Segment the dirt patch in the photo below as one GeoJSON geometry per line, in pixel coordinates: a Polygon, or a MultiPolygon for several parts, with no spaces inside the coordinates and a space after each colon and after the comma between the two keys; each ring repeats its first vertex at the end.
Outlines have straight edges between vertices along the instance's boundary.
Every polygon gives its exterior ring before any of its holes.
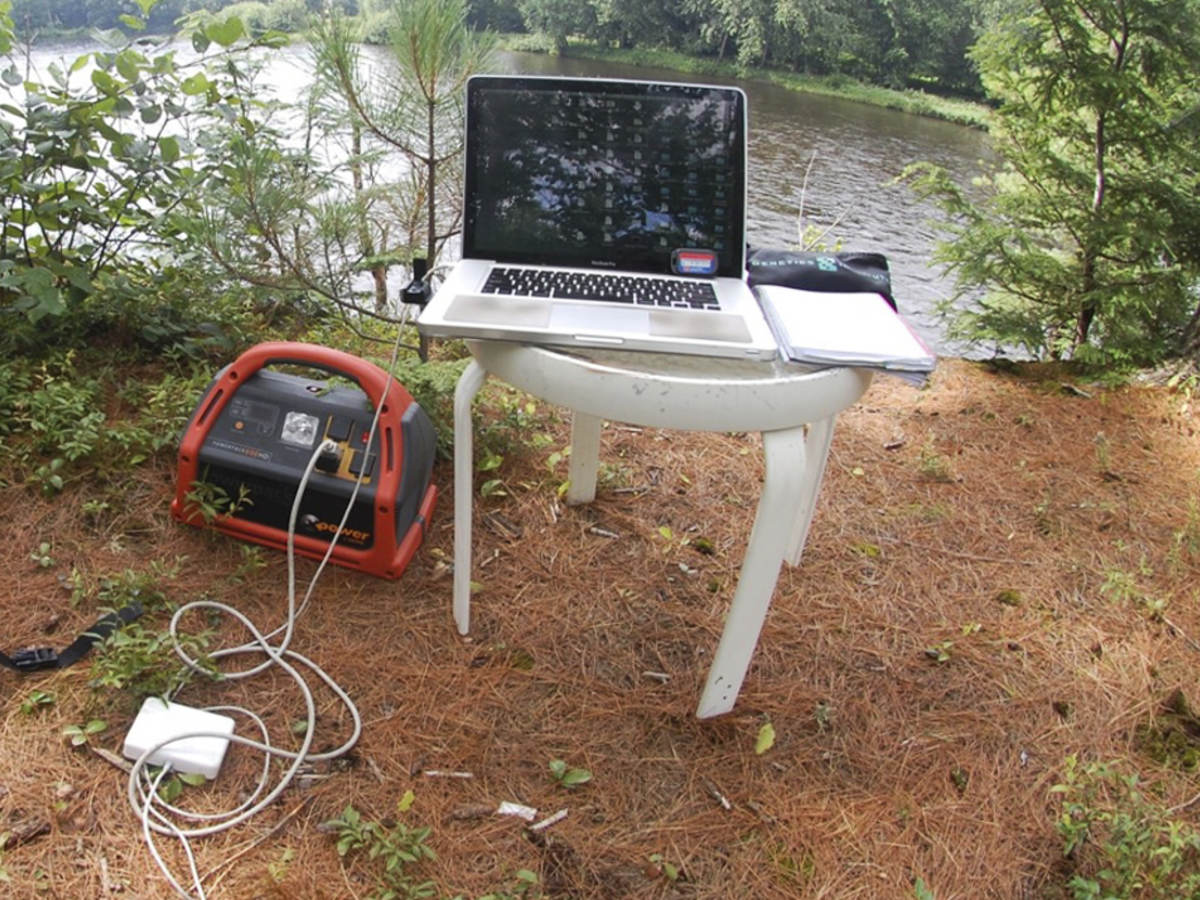
{"type": "MultiPolygon", "coordinates": [[[[841,418],[802,566],[785,571],[735,711],[712,721],[693,716],[741,561],[763,473],[757,436],[692,434],[605,426],[601,488],[593,505],[568,509],[559,498],[568,428],[560,415],[541,409],[496,473],[504,490],[476,503],[476,594],[471,638],[459,638],[451,621],[451,465],[434,470],[442,495],[429,539],[399,583],[328,570],[293,642],[343,686],[362,712],[363,736],[347,759],[316,766],[266,812],[241,828],[194,843],[212,897],[362,897],[372,889],[372,863],[338,858],[331,835],[318,827],[351,804],[370,819],[391,820],[406,790],[416,797],[404,820],[429,826],[438,858],[422,867],[442,896],[479,896],[530,868],[550,895],[566,897],[911,897],[918,876],[940,898],[1066,897],[1054,794],[1065,757],[1132,760],[1170,807],[1200,793],[1194,770],[1148,750],[1146,735],[1177,688],[1199,705],[1200,438],[1186,397],[1157,388],[1070,389],[1051,370],[1023,378],[947,360],[924,391],[884,378],[841,418]],[[518,819],[482,813],[507,799],[568,817],[532,838],[518,819]],[[550,759],[590,770],[592,781],[570,790],[553,781],[550,759]],[[766,753],[754,753],[759,729],[769,721],[777,738],[766,753]],[[426,776],[427,770],[470,773],[470,778],[426,776]]],[[[0,581],[5,648],[66,643],[98,615],[90,600],[71,605],[70,585],[178,559],[178,573],[161,581],[174,604],[206,596],[234,603],[264,629],[283,621],[284,557],[265,550],[256,569],[233,540],[176,525],[166,516],[175,471],[161,459],[122,484],[74,483],[50,501],[19,485],[0,490],[0,539],[10,550],[0,581]],[[50,545],[47,565],[30,558],[43,541],[50,545]]],[[[109,726],[90,743],[117,753],[134,709],[118,694],[93,691],[87,662],[56,674],[0,675],[8,687],[0,724],[0,832],[11,834],[3,856],[10,897],[162,897],[170,893],[144,846],[117,767],[62,740],[62,728],[100,716],[109,726]],[[54,702],[30,708],[31,691],[54,693],[54,702]]],[[[189,686],[177,699],[190,704],[245,703],[286,737],[302,708],[288,679],[269,673],[249,682],[189,686]]],[[[187,795],[215,808],[235,801],[262,762],[256,753],[234,746],[218,783],[187,795]]],[[[350,728],[340,703],[318,691],[318,743],[334,747],[350,728]]],[[[167,840],[162,850],[178,873],[186,862],[167,840]]],[[[224,641],[245,639],[228,621],[216,626],[224,641]]],[[[1178,813],[1197,825],[1200,803],[1178,813]]]]}

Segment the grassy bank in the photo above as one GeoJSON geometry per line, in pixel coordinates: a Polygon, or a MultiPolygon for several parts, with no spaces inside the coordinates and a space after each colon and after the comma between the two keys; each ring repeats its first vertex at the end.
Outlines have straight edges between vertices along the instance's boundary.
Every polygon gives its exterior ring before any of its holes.
{"type": "MultiPolygon", "coordinates": [[[[662,48],[643,48],[621,49],[573,40],[566,54],[572,57],[603,60],[627,65],[666,68],[698,76],[716,76],[767,81],[791,90],[836,97],[948,121],[976,128],[986,128],[989,114],[986,106],[968,101],[943,97],[915,90],[897,90],[863,83],[844,75],[816,76],[760,67],[745,68],[733,62],[691,56],[662,48]]],[[[553,51],[550,41],[542,36],[513,34],[500,36],[500,47],[513,51],[549,53],[553,51]]]]}

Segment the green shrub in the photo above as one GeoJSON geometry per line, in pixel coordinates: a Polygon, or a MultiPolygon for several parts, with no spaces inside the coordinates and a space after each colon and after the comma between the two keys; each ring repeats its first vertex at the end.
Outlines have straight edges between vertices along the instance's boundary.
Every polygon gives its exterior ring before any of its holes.
{"type": "Polygon", "coordinates": [[[1073,864],[1074,874],[1067,884],[1076,900],[1137,897],[1143,900],[1200,900],[1200,833],[1144,793],[1137,774],[1124,774],[1115,763],[1091,763],[1081,767],[1074,756],[1068,756],[1065,765],[1064,781],[1052,790],[1062,796],[1062,809],[1056,827],[1064,842],[1064,853],[1073,864]]]}

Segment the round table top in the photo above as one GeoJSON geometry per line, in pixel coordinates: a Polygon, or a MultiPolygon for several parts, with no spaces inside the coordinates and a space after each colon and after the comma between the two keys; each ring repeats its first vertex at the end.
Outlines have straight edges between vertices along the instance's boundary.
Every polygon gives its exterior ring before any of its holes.
{"type": "Polygon", "coordinates": [[[468,341],[468,348],[482,367],[507,383],[544,400],[595,416],[643,426],[713,431],[769,431],[790,428],[831,417],[856,401],[870,385],[871,370],[839,367],[818,369],[793,363],[590,348],[556,348],[503,341],[468,341]]]}

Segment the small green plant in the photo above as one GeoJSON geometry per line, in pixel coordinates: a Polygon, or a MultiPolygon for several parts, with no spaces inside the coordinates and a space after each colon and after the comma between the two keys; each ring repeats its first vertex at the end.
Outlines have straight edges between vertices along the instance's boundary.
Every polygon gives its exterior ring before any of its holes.
{"type": "Polygon", "coordinates": [[[187,516],[199,515],[205,524],[211,524],[218,518],[235,515],[244,508],[253,505],[249,488],[244,484],[240,484],[235,498],[223,487],[211,483],[203,479],[193,482],[185,495],[184,511],[187,516]]]}
{"type": "Polygon", "coordinates": [[[476,900],[519,900],[519,898],[532,898],[538,895],[537,891],[539,882],[537,874],[527,869],[520,869],[513,876],[515,884],[508,888],[495,890],[481,896],[476,900]]]}
{"type": "Polygon", "coordinates": [[[246,577],[265,568],[268,564],[266,559],[260,547],[247,544],[240,544],[240,550],[241,560],[229,577],[230,582],[239,583],[244,581],[246,577]]]}
{"type": "Polygon", "coordinates": [[[928,647],[924,651],[925,656],[939,664],[943,664],[949,662],[951,658],[951,651],[955,642],[948,639],[928,647]]]}
{"type": "Polygon", "coordinates": [[[424,862],[436,859],[435,851],[426,843],[431,832],[428,826],[412,828],[402,820],[415,801],[411,789],[397,803],[398,821],[389,828],[378,822],[366,820],[351,804],[345,807],[340,817],[324,824],[337,835],[336,847],[340,857],[365,851],[369,860],[379,860],[383,865],[382,871],[376,873],[377,890],[372,896],[378,900],[412,900],[434,896],[437,890],[433,881],[418,881],[411,870],[417,868],[424,862]]]}
{"type": "Polygon", "coordinates": [[[219,672],[205,651],[214,633],[205,631],[173,636],[170,632],[149,630],[138,622],[132,622],[113,632],[97,646],[92,668],[92,686],[130,692],[136,697],[171,695],[190,680],[194,671],[182,663],[175,651],[176,644],[210,677],[219,678],[219,672]]]}
{"type": "Polygon", "coordinates": [[[598,484],[607,488],[631,487],[634,471],[630,466],[622,464],[602,461],[599,466],[597,477],[598,484]]]}
{"type": "Polygon", "coordinates": [[[494,419],[482,425],[479,432],[480,445],[488,452],[503,454],[519,449],[541,450],[550,445],[554,439],[544,430],[548,420],[541,413],[536,403],[520,392],[497,385],[496,389],[488,392],[488,402],[498,414],[494,419]]]}
{"type": "Polygon", "coordinates": [[[29,716],[34,714],[40,710],[55,703],[56,696],[52,693],[36,689],[31,691],[21,703],[19,707],[22,714],[29,716]]]}
{"type": "Polygon", "coordinates": [[[932,440],[928,440],[921,449],[918,467],[920,474],[928,480],[940,482],[949,482],[953,480],[953,474],[948,460],[935,450],[932,440]]]}
{"type": "Polygon", "coordinates": [[[586,769],[570,767],[561,759],[551,759],[548,765],[549,770],[553,779],[558,785],[569,789],[588,782],[592,779],[592,773],[586,769]]]}
{"type": "MultiPolygon", "coordinates": [[[[203,774],[172,772],[158,784],[157,794],[165,803],[174,803],[182,794],[185,786],[195,787],[204,785],[207,780],[203,774]]],[[[161,770],[156,767],[150,767],[148,771],[152,779],[156,778],[161,770]]]]}
{"type": "Polygon", "coordinates": [[[120,609],[135,603],[140,604],[144,612],[160,611],[169,608],[168,598],[162,583],[177,578],[186,559],[183,555],[171,561],[153,560],[144,570],[128,569],[121,572],[102,576],[93,582],[79,569],[73,568],[70,574],[62,579],[63,586],[71,592],[71,606],[78,606],[86,600],[103,609],[120,609]]]}
{"type": "Polygon", "coordinates": [[[140,412],[131,420],[109,423],[104,435],[104,450],[114,451],[108,454],[129,466],[136,466],[163,450],[174,446],[189,417],[197,398],[210,376],[198,366],[195,371],[182,375],[168,371],[157,384],[133,379],[123,385],[119,393],[124,403],[140,412]]]}
{"type": "Polygon", "coordinates": [[[681,873],[679,868],[667,859],[660,853],[654,853],[649,855],[648,859],[651,865],[651,871],[656,873],[661,877],[672,883],[678,882],[681,873]]]}
{"type": "Polygon", "coordinates": [[[1105,571],[1105,580],[1100,588],[1100,592],[1121,603],[1136,602],[1142,601],[1145,596],[1144,590],[1140,587],[1139,577],[1150,576],[1153,572],[1143,559],[1136,573],[1116,567],[1111,567],[1105,571]]]}
{"type": "Polygon", "coordinates": [[[38,568],[50,568],[56,563],[51,554],[52,548],[52,543],[43,541],[39,543],[38,547],[30,553],[30,558],[38,568]]]}
{"type": "Polygon", "coordinates": [[[853,553],[866,559],[876,559],[882,557],[882,549],[879,545],[866,541],[857,541],[852,544],[850,548],[853,553]]]}
{"type": "Polygon", "coordinates": [[[1186,821],[1179,819],[1144,794],[1137,774],[1123,773],[1116,763],[1095,762],[1080,766],[1075,756],[1066,757],[1064,781],[1051,789],[1062,797],[1062,809],[1055,827],[1064,842],[1063,852],[1075,870],[1067,885],[1076,900],[1127,897],[1155,900],[1200,899],[1200,834],[1186,821]]]}
{"type": "Polygon", "coordinates": [[[294,861],[296,857],[296,851],[291,848],[284,848],[278,859],[272,861],[267,864],[267,871],[270,878],[278,885],[283,882],[291,865],[294,861]]]}
{"type": "Polygon", "coordinates": [[[664,543],[661,548],[665,551],[669,551],[675,549],[683,550],[691,546],[693,542],[692,536],[686,534],[682,535],[677,534],[668,524],[659,525],[656,531],[658,536],[664,543]]]}
{"type": "Polygon", "coordinates": [[[177,578],[187,557],[179,557],[169,562],[158,560],[152,561],[145,570],[126,569],[119,573],[98,578],[95,601],[97,605],[103,608],[119,609],[130,604],[139,603],[146,612],[163,610],[168,607],[168,599],[162,583],[177,578]]]}
{"type": "MultiPolygon", "coordinates": [[[[486,450],[476,465],[476,470],[482,473],[489,473],[497,471],[503,463],[504,457],[497,453],[486,450]]],[[[503,484],[503,480],[499,478],[487,478],[480,487],[480,493],[481,497],[500,496],[506,496],[507,492],[503,484]]]]}
{"type": "Polygon", "coordinates": [[[51,497],[63,490],[65,483],[62,473],[64,466],[64,459],[56,457],[48,462],[37,466],[27,479],[29,483],[39,488],[43,496],[51,497]]]}
{"type": "Polygon", "coordinates": [[[79,747],[87,744],[92,736],[104,732],[108,727],[105,721],[98,719],[91,719],[87,723],[68,725],[62,731],[63,737],[67,738],[72,746],[79,747]]]}
{"type": "Polygon", "coordinates": [[[563,449],[554,451],[548,455],[545,465],[552,475],[564,460],[568,459],[571,453],[571,447],[568,446],[563,449]]]}
{"type": "Polygon", "coordinates": [[[32,437],[33,449],[41,454],[59,456],[73,462],[88,456],[97,448],[105,416],[103,411],[96,408],[99,385],[97,379],[84,377],[74,368],[74,351],[68,351],[60,363],[43,365],[39,384],[32,390],[18,415],[32,437]]]}
{"type": "Polygon", "coordinates": [[[94,498],[82,502],[80,509],[82,515],[87,522],[94,525],[98,523],[110,510],[110,505],[106,500],[94,498]]]}

